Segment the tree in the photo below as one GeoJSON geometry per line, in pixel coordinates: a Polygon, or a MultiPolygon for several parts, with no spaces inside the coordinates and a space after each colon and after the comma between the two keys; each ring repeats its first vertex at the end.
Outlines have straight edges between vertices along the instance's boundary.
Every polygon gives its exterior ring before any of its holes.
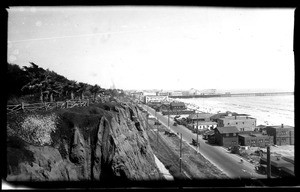
{"type": "Polygon", "coordinates": [[[38,92],[40,96],[40,101],[42,102],[44,101],[43,97],[44,91],[46,87],[48,82],[49,74],[42,68],[41,68],[37,65],[31,62],[30,61],[31,66],[29,67],[24,66],[26,76],[29,80],[29,83],[28,83],[21,88],[22,91],[27,90],[34,91],[32,92],[36,93],[38,92]]]}
{"type": "Polygon", "coordinates": [[[77,90],[78,88],[77,82],[72,80],[71,81],[67,81],[63,86],[63,90],[64,90],[66,96],[68,96],[69,92],[70,94],[70,98],[73,99],[74,99],[74,94],[77,90]]]}
{"type": "Polygon", "coordinates": [[[22,88],[29,80],[26,75],[25,71],[18,66],[19,65],[7,63],[7,81],[6,83],[10,86],[7,86],[7,93],[8,99],[12,98],[17,96],[18,97],[22,96],[22,92],[21,90],[22,88]]]}
{"type": "Polygon", "coordinates": [[[84,99],[84,94],[87,90],[88,88],[88,84],[80,82],[78,85],[78,87],[77,91],[80,95],[81,99],[84,99]]]}
{"type": "Polygon", "coordinates": [[[96,99],[96,97],[98,93],[102,90],[101,87],[96,84],[90,89],[90,90],[93,95],[94,102],[96,99]]]}

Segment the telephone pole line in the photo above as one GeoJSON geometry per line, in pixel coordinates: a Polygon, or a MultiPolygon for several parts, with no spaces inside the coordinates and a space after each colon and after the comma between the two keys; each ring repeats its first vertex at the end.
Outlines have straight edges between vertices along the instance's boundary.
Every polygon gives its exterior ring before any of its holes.
{"type": "Polygon", "coordinates": [[[182,132],[180,135],[180,156],[179,160],[180,166],[179,164],[180,168],[180,174],[182,171],[182,132]]]}

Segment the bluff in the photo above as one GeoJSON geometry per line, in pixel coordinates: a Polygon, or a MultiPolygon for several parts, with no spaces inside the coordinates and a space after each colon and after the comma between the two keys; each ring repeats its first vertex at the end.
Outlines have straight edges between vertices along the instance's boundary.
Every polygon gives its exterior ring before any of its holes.
{"type": "Polygon", "coordinates": [[[155,163],[153,152],[150,146],[146,132],[146,120],[137,106],[132,103],[110,102],[103,104],[93,104],[88,107],[65,109],[29,114],[19,114],[8,118],[7,125],[7,181],[97,181],[104,182],[109,181],[132,180],[137,181],[158,180],[163,179],[155,163]]]}

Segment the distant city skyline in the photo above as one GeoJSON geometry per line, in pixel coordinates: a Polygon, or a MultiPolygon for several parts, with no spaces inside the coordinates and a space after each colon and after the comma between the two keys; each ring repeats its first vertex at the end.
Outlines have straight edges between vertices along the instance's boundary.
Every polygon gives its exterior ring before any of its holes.
{"type": "Polygon", "coordinates": [[[46,69],[52,70],[72,80],[93,84],[97,84],[104,88],[131,89],[141,90],[146,89],[181,90],[198,89],[214,89],[227,91],[242,90],[250,92],[254,90],[294,91],[294,61],[293,44],[294,8],[222,8],[200,7],[143,7],[117,6],[115,7],[9,7],[8,12],[8,44],[7,57],[9,63],[27,66],[32,62],[46,69]]]}

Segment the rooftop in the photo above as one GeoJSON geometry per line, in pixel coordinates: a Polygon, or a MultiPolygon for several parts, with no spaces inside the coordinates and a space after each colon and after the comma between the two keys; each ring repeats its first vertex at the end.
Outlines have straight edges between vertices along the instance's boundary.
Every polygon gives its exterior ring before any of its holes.
{"type": "Polygon", "coordinates": [[[226,116],[231,116],[229,115],[234,116],[251,116],[247,114],[239,114],[235,112],[229,112],[229,111],[225,113],[219,113],[215,114],[210,118],[216,119],[226,116]]]}
{"type": "Polygon", "coordinates": [[[268,127],[277,129],[282,128],[290,128],[294,129],[294,127],[293,126],[285,125],[275,125],[271,126],[267,126],[267,128],[270,128],[268,127]]]}
{"type": "Polygon", "coordinates": [[[240,131],[234,126],[230,126],[226,127],[216,127],[216,128],[221,134],[232,133],[237,133],[240,131]]]}
{"type": "Polygon", "coordinates": [[[171,102],[170,104],[172,107],[177,106],[185,106],[185,103],[183,102],[171,102]]]}
{"type": "Polygon", "coordinates": [[[239,136],[247,138],[246,137],[250,138],[249,137],[251,138],[254,137],[271,137],[268,135],[264,135],[260,133],[252,133],[248,134],[239,134],[239,136]]]}
{"type": "Polygon", "coordinates": [[[249,119],[250,120],[251,119],[252,120],[256,119],[251,117],[245,116],[224,116],[220,118],[217,119],[225,120],[225,119],[240,120],[245,120],[249,119]]]}
{"type": "MultiPolygon", "coordinates": [[[[198,125],[217,125],[217,123],[216,122],[208,121],[206,122],[198,122],[198,125]]],[[[197,125],[197,123],[192,124],[195,125],[197,125]]]]}
{"type": "Polygon", "coordinates": [[[190,119],[198,119],[209,118],[215,114],[207,113],[193,113],[195,114],[191,114],[187,117],[190,119]]]}

